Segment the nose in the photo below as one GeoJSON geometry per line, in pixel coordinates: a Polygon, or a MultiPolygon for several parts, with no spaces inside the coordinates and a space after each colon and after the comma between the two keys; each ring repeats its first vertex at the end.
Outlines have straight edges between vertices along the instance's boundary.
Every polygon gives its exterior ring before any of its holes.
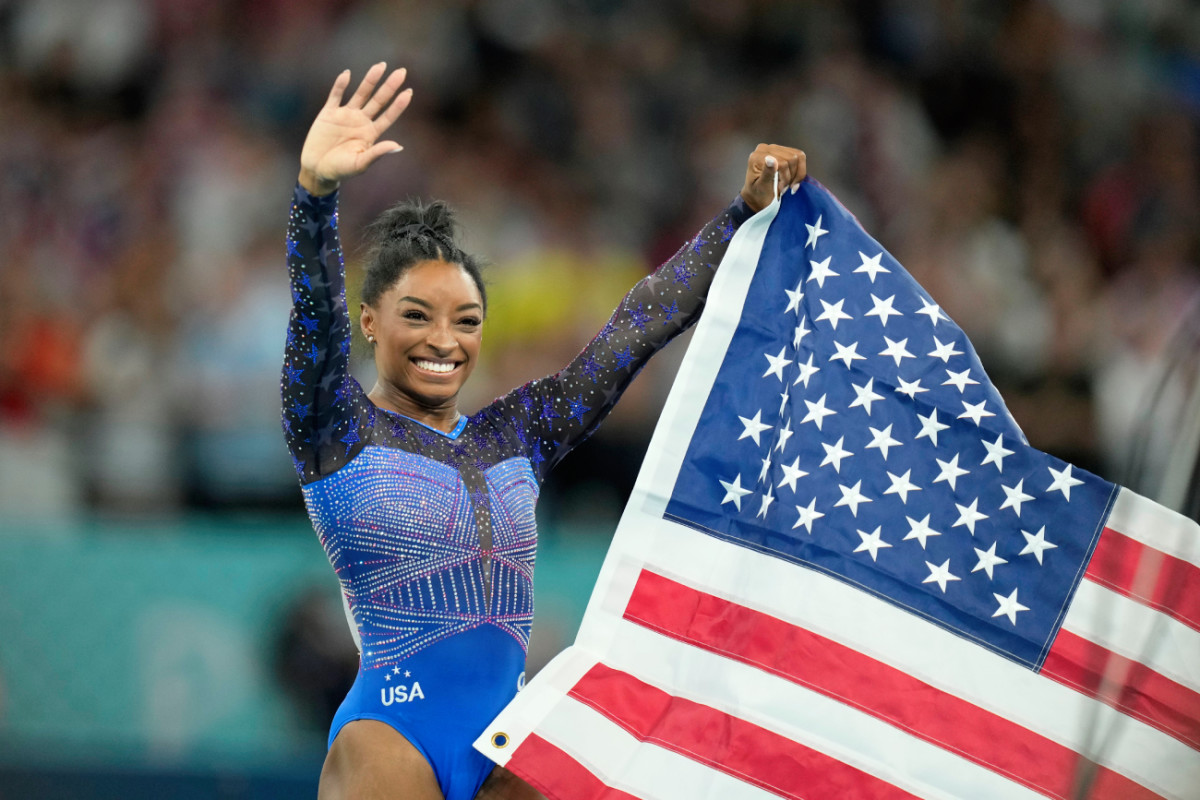
{"type": "Polygon", "coordinates": [[[457,346],[457,341],[448,323],[435,325],[430,328],[426,339],[427,343],[438,355],[445,356],[450,354],[457,346]]]}

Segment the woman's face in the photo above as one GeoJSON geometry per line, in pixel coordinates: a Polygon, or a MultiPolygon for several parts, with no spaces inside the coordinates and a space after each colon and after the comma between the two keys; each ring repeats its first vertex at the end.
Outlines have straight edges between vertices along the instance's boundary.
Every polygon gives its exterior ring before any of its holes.
{"type": "Polygon", "coordinates": [[[379,299],[375,306],[363,305],[361,323],[364,334],[376,340],[375,356],[380,383],[397,402],[412,401],[415,412],[454,406],[459,391],[475,366],[481,344],[483,316],[482,298],[472,278],[460,265],[439,260],[426,260],[413,265],[379,299]]]}

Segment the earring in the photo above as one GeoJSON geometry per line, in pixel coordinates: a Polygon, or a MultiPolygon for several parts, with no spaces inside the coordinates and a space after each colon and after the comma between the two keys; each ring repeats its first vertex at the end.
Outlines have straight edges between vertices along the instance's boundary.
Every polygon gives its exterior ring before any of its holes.
{"type": "Polygon", "coordinates": [[[367,338],[368,342],[374,344],[375,342],[375,337],[371,335],[368,335],[367,338]]]}

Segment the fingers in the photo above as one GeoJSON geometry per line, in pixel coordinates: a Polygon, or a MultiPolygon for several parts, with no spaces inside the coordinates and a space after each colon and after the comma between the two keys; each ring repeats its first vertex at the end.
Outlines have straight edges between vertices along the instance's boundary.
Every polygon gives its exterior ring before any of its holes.
{"type": "Polygon", "coordinates": [[[402,85],[406,77],[406,69],[398,68],[392,72],[364,106],[363,111],[368,117],[373,118],[385,107],[402,85]]]}
{"type": "Polygon", "coordinates": [[[358,166],[360,172],[364,170],[372,164],[377,159],[387,154],[400,152],[403,148],[397,141],[387,140],[386,141],[378,142],[365,151],[361,156],[358,166]]]}
{"type": "Polygon", "coordinates": [[[375,121],[375,126],[378,133],[381,133],[389,127],[403,112],[408,106],[412,98],[413,90],[409,88],[400,93],[395,99],[375,121]]]}
{"type": "Polygon", "coordinates": [[[380,62],[370,67],[359,86],[346,105],[352,108],[362,108],[368,100],[386,69],[386,63],[380,62]]]}
{"type": "Polygon", "coordinates": [[[335,108],[340,105],[343,94],[350,80],[350,69],[345,69],[337,76],[328,96],[325,104],[325,108],[335,108]]]}

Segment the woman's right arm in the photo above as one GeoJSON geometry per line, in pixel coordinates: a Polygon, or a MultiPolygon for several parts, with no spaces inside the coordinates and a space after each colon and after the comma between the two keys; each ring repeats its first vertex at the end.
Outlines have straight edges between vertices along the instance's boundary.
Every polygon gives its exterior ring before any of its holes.
{"type": "Polygon", "coordinates": [[[293,301],[281,381],[283,428],[301,483],[310,483],[338,469],[362,447],[358,431],[359,419],[372,410],[369,402],[349,373],[351,324],[346,302],[342,256],[337,227],[337,190],[342,180],[362,172],[380,156],[402,149],[396,141],[376,141],[408,105],[412,90],[397,93],[406,73],[397,69],[380,85],[386,67],[381,62],[370,69],[352,97],[343,104],[342,97],[351,77],[348,70],[339,75],[306,137],[287,230],[288,267],[293,301]]]}

